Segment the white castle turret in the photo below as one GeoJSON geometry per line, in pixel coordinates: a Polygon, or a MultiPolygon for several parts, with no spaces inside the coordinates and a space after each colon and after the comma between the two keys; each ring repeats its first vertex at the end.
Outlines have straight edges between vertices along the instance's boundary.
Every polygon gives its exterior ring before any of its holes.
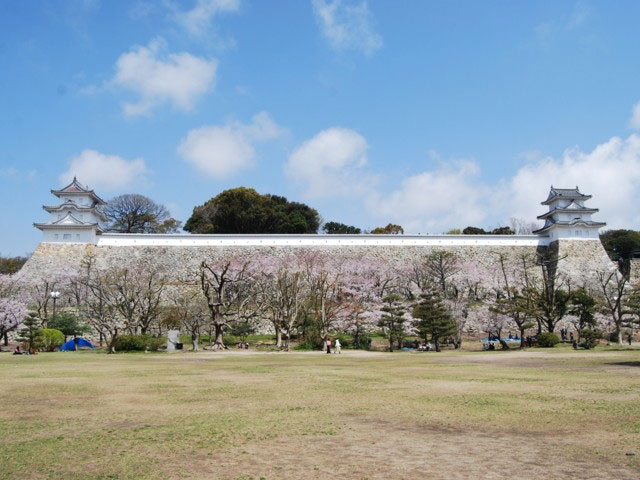
{"type": "Polygon", "coordinates": [[[34,226],[43,231],[43,242],[88,243],[96,243],[96,235],[103,233],[99,223],[108,221],[100,206],[107,204],[93,190],[89,190],[78,182],[74,176],[73,182],[59,190],[51,190],[51,193],[60,199],[61,203],[55,206],[42,206],[51,216],[49,222],[43,223],[34,223],[34,226]]]}
{"type": "Polygon", "coordinates": [[[592,214],[596,213],[600,209],[586,207],[585,202],[593,197],[582,194],[577,186],[573,189],[559,189],[552,186],[547,199],[540,204],[549,206],[549,210],[536,218],[546,221],[544,226],[532,233],[540,235],[547,235],[551,241],[563,239],[578,239],[599,240],[599,228],[604,227],[607,223],[596,222],[591,219],[592,214]]]}

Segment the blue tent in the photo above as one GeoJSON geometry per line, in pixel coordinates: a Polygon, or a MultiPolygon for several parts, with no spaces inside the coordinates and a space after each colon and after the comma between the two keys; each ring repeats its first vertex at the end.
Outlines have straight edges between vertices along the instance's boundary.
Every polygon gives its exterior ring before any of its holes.
{"type": "Polygon", "coordinates": [[[67,342],[59,348],[59,351],[76,351],[75,343],[77,339],[77,348],[79,349],[83,347],[87,347],[91,349],[96,349],[90,342],[86,340],[81,338],[72,339],[67,342]]]}

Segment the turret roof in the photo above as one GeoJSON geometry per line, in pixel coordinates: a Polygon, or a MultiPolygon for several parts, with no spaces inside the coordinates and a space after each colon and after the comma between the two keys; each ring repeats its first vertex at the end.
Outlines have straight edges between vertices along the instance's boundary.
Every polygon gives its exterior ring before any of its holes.
{"type": "Polygon", "coordinates": [[[51,190],[51,193],[59,197],[67,195],[87,195],[91,197],[96,203],[102,205],[107,203],[99,197],[93,190],[90,190],[78,182],[76,177],[74,176],[73,180],[70,184],[59,190],[51,190]]]}
{"type": "Polygon", "coordinates": [[[585,200],[592,198],[592,195],[585,195],[580,192],[578,186],[574,189],[566,189],[554,188],[552,185],[550,191],[548,198],[540,204],[547,205],[557,199],[562,198],[562,199],[585,200]]]}
{"type": "Polygon", "coordinates": [[[606,223],[602,222],[596,222],[588,220],[579,219],[575,219],[568,221],[556,221],[552,218],[547,218],[545,225],[541,228],[532,232],[534,234],[539,234],[544,233],[548,231],[552,228],[556,226],[573,226],[578,225],[583,226],[589,228],[600,228],[606,226],[606,223]]]}
{"type": "Polygon", "coordinates": [[[108,219],[102,210],[98,207],[96,203],[90,206],[86,205],[82,205],[77,203],[71,198],[67,198],[64,202],[58,205],[42,205],[44,210],[50,213],[54,212],[61,211],[67,208],[82,211],[88,211],[93,212],[100,217],[100,218],[107,223],[108,219]]]}

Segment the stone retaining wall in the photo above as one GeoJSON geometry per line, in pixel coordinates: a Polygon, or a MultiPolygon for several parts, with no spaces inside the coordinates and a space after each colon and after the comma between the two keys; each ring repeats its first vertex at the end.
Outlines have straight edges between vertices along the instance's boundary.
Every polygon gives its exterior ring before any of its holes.
{"type": "Polygon", "coordinates": [[[139,245],[119,246],[80,244],[41,243],[20,272],[20,277],[31,278],[45,277],[56,272],[77,270],[86,254],[94,255],[99,268],[128,265],[138,263],[157,266],[167,271],[174,282],[193,276],[202,260],[212,261],[232,257],[247,259],[269,256],[283,257],[295,252],[316,252],[343,259],[366,260],[395,267],[410,266],[434,251],[445,250],[456,254],[462,263],[474,264],[483,269],[495,267],[498,254],[505,255],[508,261],[515,262],[524,254],[534,257],[538,255],[557,255],[559,271],[575,284],[593,280],[596,271],[616,268],[614,263],[610,261],[600,241],[583,241],[561,240],[552,243],[550,247],[541,246],[495,245],[456,245],[450,246],[426,245],[333,245],[299,246],[291,245],[261,246],[257,244],[241,246],[159,246],[139,245]]]}

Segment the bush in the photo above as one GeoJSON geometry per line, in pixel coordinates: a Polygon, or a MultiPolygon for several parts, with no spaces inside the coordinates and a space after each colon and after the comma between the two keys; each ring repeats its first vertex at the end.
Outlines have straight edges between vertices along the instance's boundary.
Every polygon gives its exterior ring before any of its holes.
{"type": "Polygon", "coordinates": [[[164,343],[163,339],[153,337],[147,334],[141,335],[124,335],[117,337],[115,344],[116,351],[158,351],[164,343]]]}
{"type": "Polygon", "coordinates": [[[599,342],[602,337],[602,332],[595,330],[587,329],[583,329],[580,333],[581,343],[580,341],[580,346],[586,349],[596,348],[595,347],[599,342]]]}
{"type": "Polygon", "coordinates": [[[61,331],[56,329],[47,328],[45,329],[39,329],[39,335],[35,347],[40,350],[43,350],[48,352],[52,352],[64,344],[65,340],[65,336],[61,331]]]}
{"type": "Polygon", "coordinates": [[[538,346],[546,348],[550,348],[553,347],[560,342],[560,338],[556,334],[549,332],[540,334],[537,338],[538,342],[538,346]]]}

